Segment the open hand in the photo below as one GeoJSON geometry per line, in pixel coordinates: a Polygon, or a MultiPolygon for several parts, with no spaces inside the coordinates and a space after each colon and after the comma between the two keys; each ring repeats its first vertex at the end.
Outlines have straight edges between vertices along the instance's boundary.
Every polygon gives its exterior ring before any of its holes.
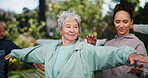
{"type": "Polygon", "coordinates": [[[88,35],[86,38],[88,43],[93,44],[91,45],[95,45],[97,41],[97,39],[95,35],[88,35]]]}
{"type": "Polygon", "coordinates": [[[10,54],[9,54],[4,57],[6,60],[7,60],[11,58],[10,54]]]}
{"type": "Polygon", "coordinates": [[[44,66],[41,64],[33,63],[33,65],[37,68],[42,69],[40,70],[44,70],[44,66]]]}
{"type": "Polygon", "coordinates": [[[128,58],[130,62],[131,65],[135,64],[135,61],[144,63],[148,63],[148,57],[146,57],[139,55],[135,53],[131,53],[128,58]]]}
{"type": "Polygon", "coordinates": [[[144,65],[142,64],[136,67],[132,67],[130,70],[131,72],[139,76],[140,76],[143,71],[144,67],[144,65]]]}

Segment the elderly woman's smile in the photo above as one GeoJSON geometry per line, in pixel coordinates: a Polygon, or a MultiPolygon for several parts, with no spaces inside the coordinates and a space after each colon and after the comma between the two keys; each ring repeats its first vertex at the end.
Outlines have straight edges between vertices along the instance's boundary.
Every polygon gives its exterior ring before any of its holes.
{"type": "Polygon", "coordinates": [[[64,43],[68,41],[68,42],[70,41],[73,42],[71,43],[76,42],[76,40],[78,37],[80,33],[78,23],[76,19],[70,20],[65,19],[64,23],[61,29],[62,41],[63,39],[64,43]]]}

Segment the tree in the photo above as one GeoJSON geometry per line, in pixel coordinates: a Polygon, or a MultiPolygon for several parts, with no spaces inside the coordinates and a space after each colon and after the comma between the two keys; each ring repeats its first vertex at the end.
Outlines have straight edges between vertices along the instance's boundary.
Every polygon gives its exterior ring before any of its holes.
{"type": "Polygon", "coordinates": [[[25,7],[22,14],[17,14],[15,15],[17,22],[18,20],[18,26],[17,24],[18,31],[19,33],[24,35],[27,36],[31,36],[36,39],[45,38],[45,33],[46,35],[45,31],[41,31],[41,28],[42,30],[45,26],[45,22],[41,21],[38,21],[37,17],[38,19],[38,11],[34,10],[36,11],[32,11],[26,8],[25,7]]]}
{"type": "MultiPolygon", "coordinates": [[[[45,22],[46,24],[46,14],[45,16],[46,11],[46,7],[45,2],[47,0],[39,0],[39,25],[41,21],[42,22],[45,22]]],[[[47,27],[45,25],[41,30],[41,31],[45,31],[46,32],[45,37],[48,37],[47,33],[48,35],[47,31],[47,27]]]]}
{"type": "MultiPolygon", "coordinates": [[[[139,5],[140,1],[138,0],[126,0],[131,3],[132,3],[132,4],[136,11],[137,10],[138,10],[140,6],[139,5]]],[[[120,2],[120,0],[111,0],[116,3],[120,2]]]]}
{"type": "Polygon", "coordinates": [[[144,7],[145,8],[140,7],[139,10],[140,11],[137,11],[134,22],[137,24],[148,24],[148,2],[147,2],[144,7]]]}
{"type": "Polygon", "coordinates": [[[45,12],[46,7],[45,6],[45,0],[39,0],[39,21],[44,21],[45,22],[46,21],[45,12]]]}

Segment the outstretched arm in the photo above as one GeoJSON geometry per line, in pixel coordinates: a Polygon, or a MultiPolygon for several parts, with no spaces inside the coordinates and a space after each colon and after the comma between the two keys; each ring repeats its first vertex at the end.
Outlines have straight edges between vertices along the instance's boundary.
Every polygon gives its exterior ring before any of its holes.
{"type": "Polygon", "coordinates": [[[130,65],[128,64],[134,65],[135,61],[141,62],[148,63],[148,57],[144,57],[136,54],[137,52],[136,50],[130,47],[126,46],[121,47],[119,48],[108,46],[100,46],[84,45],[86,46],[82,46],[86,48],[82,50],[84,50],[84,56],[83,56],[86,60],[87,58],[86,62],[91,70],[102,70],[111,68],[123,65],[130,65]]]}
{"type": "MultiPolygon", "coordinates": [[[[42,69],[40,70],[44,70],[44,68],[42,64],[32,63],[28,63],[31,64],[37,68],[42,69]]],[[[4,57],[6,60],[7,60],[11,58],[10,54],[9,54],[4,57]]]]}

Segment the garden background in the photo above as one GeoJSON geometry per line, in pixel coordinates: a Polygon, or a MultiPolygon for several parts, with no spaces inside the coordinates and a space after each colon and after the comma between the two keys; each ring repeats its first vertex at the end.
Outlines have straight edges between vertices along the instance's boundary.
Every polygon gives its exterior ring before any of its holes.
{"type": "MultiPolygon", "coordinates": [[[[27,9],[29,8],[24,8],[22,13],[18,14],[10,11],[5,11],[2,9],[0,9],[0,21],[4,23],[6,31],[5,34],[7,38],[8,39],[13,41],[19,46],[23,48],[34,46],[34,40],[41,39],[60,39],[60,35],[58,31],[56,30],[57,24],[57,16],[61,11],[70,9],[71,8],[75,9],[77,13],[81,16],[82,22],[81,27],[82,25],[82,32],[80,36],[81,38],[85,38],[88,34],[96,34],[98,39],[102,39],[106,38],[109,40],[113,38],[116,34],[116,32],[113,23],[113,10],[114,6],[113,4],[119,3],[119,0],[111,0],[111,4],[109,6],[109,10],[104,16],[102,6],[105,2],[102,0],[66,0],[62,1],[48,0],[36,0],[39,2],[39,6],[35,9],[33,10],[27,9]]],[[[8,78],[22,78],[19,74],[24,71],[27,72],[34,72],[35,68],[31,65],[27,64],[16,59],[10,59],[9,69],[10,71],[9,73],[10,77],[8,78]]],[[[136,14],[134,22],[136,24],[148,24],[148,1],[146,2],[144,7],[140,7],[139,3],[141,2],[138,0],[129,0],[134,6],[136,14]]],[[[133,33],[137,36],[144,42],[148,52],[148,35],[137,33],[133,33]]]]}

